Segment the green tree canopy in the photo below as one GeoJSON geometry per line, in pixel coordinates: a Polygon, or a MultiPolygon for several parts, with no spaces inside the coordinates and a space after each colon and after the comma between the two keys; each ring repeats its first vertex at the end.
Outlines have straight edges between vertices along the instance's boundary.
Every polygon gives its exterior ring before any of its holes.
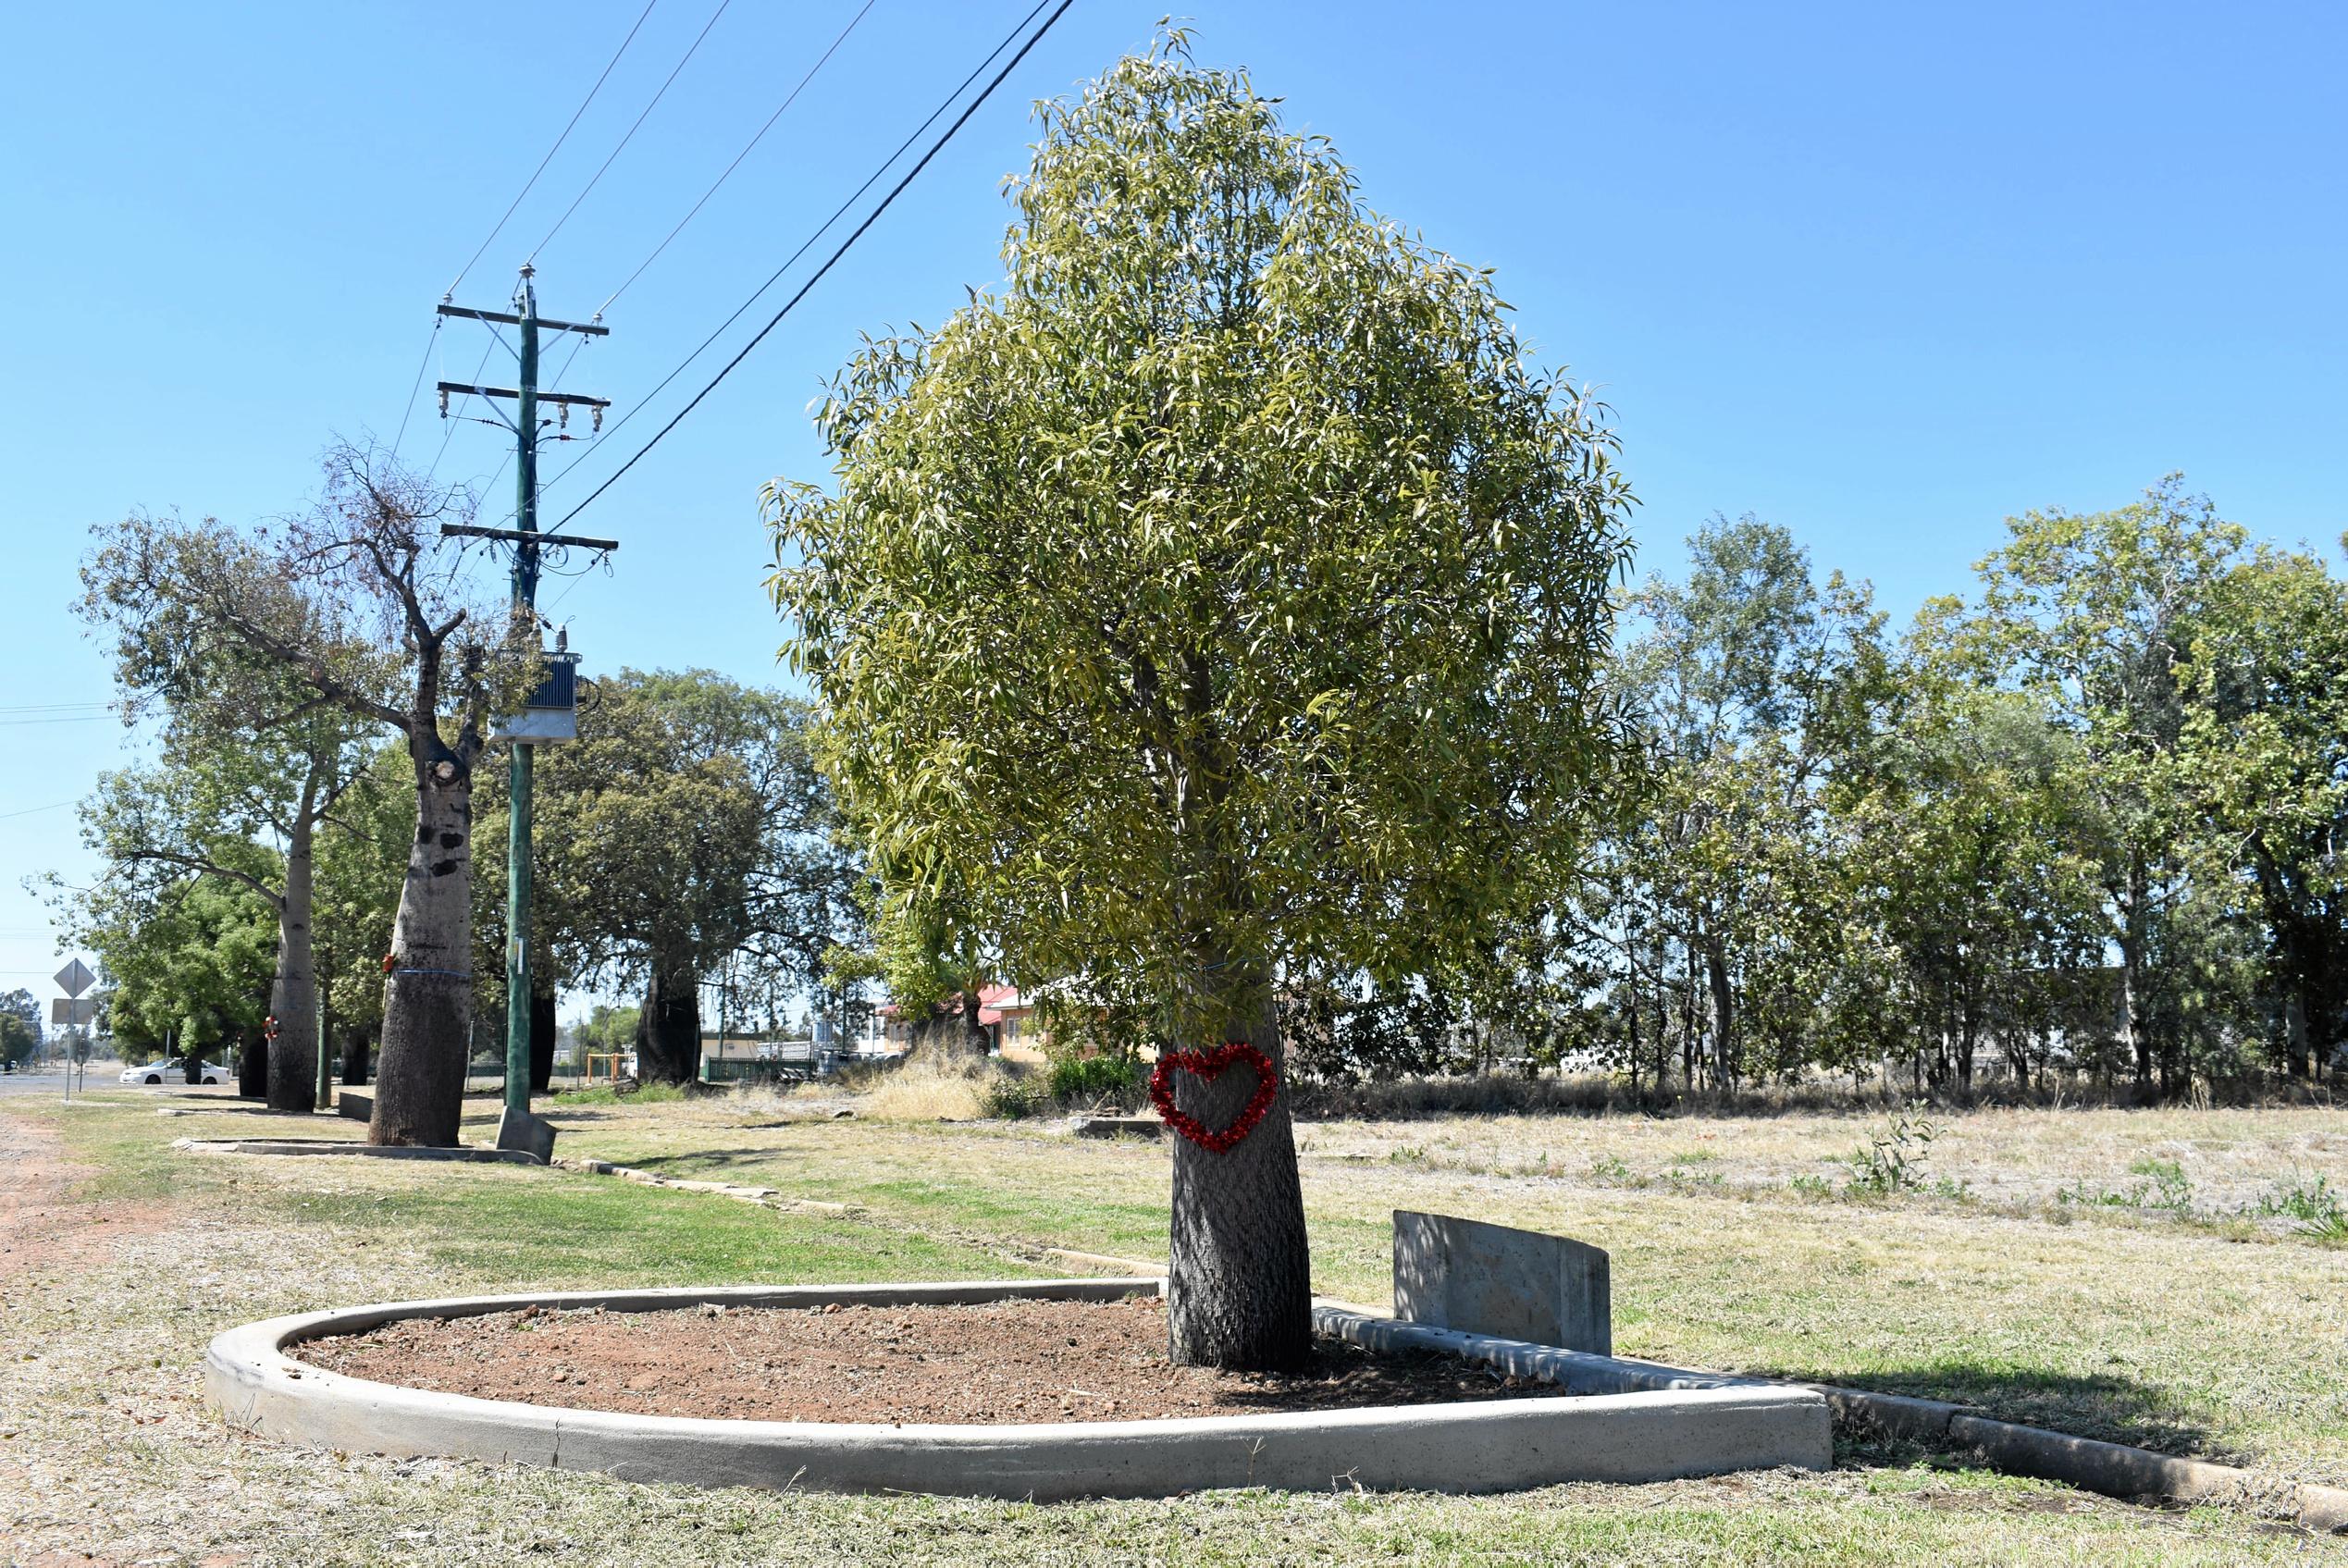
{"type": "MultiPolygon", "coordinates": [[[[1242,74],[1199,68],[1176,32],[1041,114],[1042,130],[1005,252],[1009,278],[931,332],[876,341],[834,381],[818,421],[836,461],[836,494],[782,480],[770,489],[792,658],[822,699],[822,754],[884,884],[884,922],[932,921],[981,941],[1008,979],[1118,973],[1147,985],[1176,1038],[1252,1040],[1277,1056],[1272,989],[1290,969],[1421,972],[1488,938],[1509,907],[1569,869],[1617,733],[1597,695],[1629,497],[1599,406],[1532,364],[1490,278],[1362,208],[1352,176],[1327,142],[1289,132],[1242,74]]],[[[1308,1341],[1302,1216],[1285,1102],[1230,1154],[1177,1146],[1172,1313],[1176,1355],[1231,1366],[1292,1362],[1308,1341]]],[[[1226,1120],[1247,1084],[1184,1087],[1193,1114],[1226,1120]]]]}
{"type": "MultiPolygon", "coordinates": [[[[644,984],[648,997],[640,1072],[681,1081],[698,1070],[699,982],[731,963],[739,990],[769,1000],[819,983],[826,950],[855,932],[857,861],[837,841],[831,796],[809,755],[806,702],[708,671],[623,671],[594,682],[576,742],[542,748],[538,764],[536,922],[550,983],[644,984]]],[[[482,886],[502,886],[504,790],[494,780],[480,791],[482,886]]]]}

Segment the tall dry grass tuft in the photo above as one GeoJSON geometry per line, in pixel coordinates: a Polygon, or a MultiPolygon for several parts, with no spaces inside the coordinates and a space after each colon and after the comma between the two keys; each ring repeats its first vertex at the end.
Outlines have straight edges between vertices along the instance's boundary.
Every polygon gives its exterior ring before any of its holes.
{"type": "Polygon", "coordinates": [[[973,1058],[947,1058],[930,1052],[919,1052],[902,1063],[859,1069],[827,1084],[804,1086],[800,1093],[845,1102],[861,1117],[882,1121],[970,1120],[988,1116],[990,1093],[1015,1076],[999,1063],[973,1058]]]}

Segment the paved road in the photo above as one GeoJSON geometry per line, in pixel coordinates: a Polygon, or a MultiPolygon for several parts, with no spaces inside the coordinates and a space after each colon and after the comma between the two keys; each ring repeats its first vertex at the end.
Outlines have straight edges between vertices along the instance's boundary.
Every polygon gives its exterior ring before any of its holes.
{"type": "MultiPolygon", "coordinates": [[[[235,1098],[234,1080],[214,1086],[201,1088],[185,1083],[183,1075],[169,1075],[160,1086],[119,1084],[120,1061],[90,1062],[75,1084],[75,1092],[137,1088],[147,1093],[198,1093],[235,1098]]],[[[53,1067],[43,1071],[0,1073],[0,1096],[40,1094],[62,1098],[66,1075],[53,1067]]]]}

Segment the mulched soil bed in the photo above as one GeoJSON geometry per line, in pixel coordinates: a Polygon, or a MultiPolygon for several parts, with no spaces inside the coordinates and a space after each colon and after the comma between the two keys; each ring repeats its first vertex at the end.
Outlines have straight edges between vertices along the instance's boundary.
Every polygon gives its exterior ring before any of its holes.
{"type": "Polygon", "coordinates": [[[1559,1395],[1554,1386],[1510,1378],[1442,1354],[1378,1355],[1339,1341],[1318,1341],[1312,1366],[1295,1376],[1230,1374],[1169,1364],[1163,1303],[1140,1298],[1104,1303],[1026,1300],[988,1304],[797,1309],[722,1308],[633,1313],[536,1309],[457,1319],[409,1319],[358,1335],[315,1340],[292,1351],[301,1361],[356,1377],[475,1397],[636,1414],[721,1418],[887,1423],[991,1423],[1202,1416],[1559,1395]]]}

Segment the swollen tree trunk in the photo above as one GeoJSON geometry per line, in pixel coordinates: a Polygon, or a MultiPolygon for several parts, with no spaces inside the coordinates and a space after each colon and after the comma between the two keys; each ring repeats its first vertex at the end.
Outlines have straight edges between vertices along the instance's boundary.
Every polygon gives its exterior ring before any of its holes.
{"type": "Polygon", "coordinates": [[[349,1033],[344,1045],[342,1081],[346,1087],[362,1088],[367,1083],[372,1043],[367,1031],[354,1029],[349,1033]]]}
{"type": "MultiPolygon", "coordinates": [[[[1210,1152],[1178,1135],[1174,1137],[1168,1307],[1170,1359],[1175,1363],[1238,1370],[1284,1370],[1304,1364],[1311,1347],[1309,1257],[1280,1034],[1269,1000],[1257,1006],[1244,1032],[1231,1037],[1256,1045],[1284,1075],[1280,1092],[1254,1130],[1226,1153],[1210,1152]]],[[[1176,1107],[1214,1131],[1230,1124],[1256,1088],[1255,1075],[1237,1064],[1211,1081],[1182,1072],[1175,1080],[1176,1107]]]]}
{"type": "Polygon", "coordinates": [[[284,886],[278,901],[279,934],[278,970],[272,994],[272,1011],[278,1022],[278,1036],[268,1055],[267,1100],[271,1111],[307,1112],[316,1108],[316,1054],[323,1044],[318,1038],[318,997],[313,933],[313,788],[306,790],[288,835],[284,886]]]}
{"type": "Polygon", "coordinates": [[[411,739],[417,772],[417,828],[396,918],[385,998],[382,1041],[368,1141],[377,1145],[456,1145],[472,1029],[470,774],[436,741],[411,739]]]}
{"type": "Polygon", "coordinates": [[[698,1074],[700,1033],[698,978],[690,969],[665,969],[655,962],[649,982],[637,1029],[637,1076],[641,1081],[683,1084],[693,1081],[698,1074]]]}

